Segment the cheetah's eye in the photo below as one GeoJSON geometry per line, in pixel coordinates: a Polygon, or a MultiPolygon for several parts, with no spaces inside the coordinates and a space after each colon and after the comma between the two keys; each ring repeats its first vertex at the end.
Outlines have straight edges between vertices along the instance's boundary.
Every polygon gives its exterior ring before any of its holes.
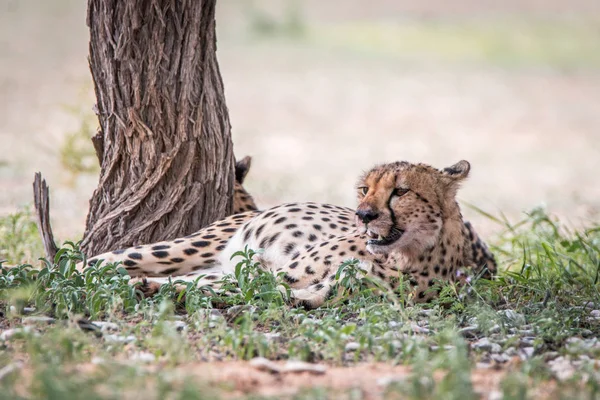
{"type": "Polygon", "coordinates": [[[369,189],[368,187],[364,186],[363,187],[359,187],[358,189],[359,191],[362,195],[366,195],[368,193],[369,189]]]}
{"type": "Polygon", "coordinates": [[[407,193],[410,190],[406,188],[396,188],[393,193],[393,195],[400,197],[407,193]]]}

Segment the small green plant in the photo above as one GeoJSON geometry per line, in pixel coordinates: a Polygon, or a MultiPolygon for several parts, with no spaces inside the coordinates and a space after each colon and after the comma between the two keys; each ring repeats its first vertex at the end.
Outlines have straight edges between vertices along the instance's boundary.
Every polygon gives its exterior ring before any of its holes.
{"type": "Polygon", "coordinates": [[[43,252],[42,243],[37,228],[35,220],[29,208],[27,207],[15,213],[0,218],[0,261],[5,260],[12,264],[31,263],[39,257],[43,252]]]}
{"type": "MultiPolygon", "coordinates": [[[[63,167],[71,176],[72,181],[77,175],[82,174],[97,173],[99,170],[99,164],[91,139],[98,127],[98,120],[91,106],[91,101],[87,101],[87,96],[81,95],[81,100],[74,106],[65,106],[64,109],[77,119],[79,125],[72,131],[65,134],[64,140],[59,150],[59,156],[60,162],[63,167]]],[[[83,92],[88,92],[87,88],[83,92]]]]}
{"type": "Polygon", "coordinates": [[[255,261],[254,256],[260,253],[251,249],[246,246],[243,251],[239,251],[233,254],[230,259],[241,257],[241,260],[236,264],[233,276],[229,275],[224,276],[220,282],[222,285],[221,292],[226,295],[220,299],[229,304],[251,304],[263,306],[282,306],[290,299],[290,289],[288,284],[284,280],[285,273],[282,272],[275,274],[262,268],[259,262],[255,261]]]}

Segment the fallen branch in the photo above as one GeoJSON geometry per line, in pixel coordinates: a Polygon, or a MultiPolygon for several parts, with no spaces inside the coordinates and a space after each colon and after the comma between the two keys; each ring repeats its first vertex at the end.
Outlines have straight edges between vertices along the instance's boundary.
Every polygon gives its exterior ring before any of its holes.
{"type": "Polygon", "coordinates": [[[54,238],[50,222],[49,209],[49,190],[45,180],[43,180],[40,172],[36,172],[34,179],[33,187],[34,195],[34,205],[36,210],[38,230],[41,236],[47,259],[51,262],[53,261],[58,250],[54,238]]]}

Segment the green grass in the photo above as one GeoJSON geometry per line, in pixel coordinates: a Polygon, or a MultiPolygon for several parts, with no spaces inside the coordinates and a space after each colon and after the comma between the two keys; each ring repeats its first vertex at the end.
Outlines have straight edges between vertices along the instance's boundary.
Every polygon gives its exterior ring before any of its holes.
{"type": "MultiPolygon", "coordinates": [[[[27,265],[1,270],[0,279],[1,329],[19,328],[30,313],[56,317],[54,324],[36,323],[0,344],[0,370],[22,359],[24,364],[0,378],[0,397],[115,398],[124,390],[156,398],[218,398],[231,395],[231,388],[201,381],[182,366],[203,361],[246,360],[259,356],[274,360],[294,359],[340,366],[351,366],[371,361],[410,366],[411,374],[382,388],[387,398],[478,398],[469,371],[491,354],[470,345],[483,335],[498,343],[501,351],[522,351],[523,343],[533,350],[530,358],[512,364],[499,389],[506,398],[526,398],[551,387],[556,398],[593,398],[600,390],[600,378],[592,361],[600,356],[600,348],[584,340],[600,335],[600,320],[590,317],[590,310],[600,308],[599,278],[600,264],[600,228],[571,231],[541,210],[535,210],[515,225],[496,217],[502,232],[492,244],[503,268],[495,280],[475,279],[465,286],[444,285],[442,298],[431,304],[411,306],[407,294],[401,290],[393,292],[364,275],[355,262],[343,263],[338,272],[338,296],[320,309],[308,311],[287,306],[288,293],[282,277],[261,271],[251,260],[251,249],[242,250],[234,276],[225,278],[229,295],[213,295],[191,284],[182,292],[176,292],[176,280],[162,288],[156,298],[143,299],[119,265],[97,265],[80,275],[74,265],[83,258],[76,245],[68,242],[52,262],[46,262],[40,271],[27,265]],[[556,383],[549,360],[561,356],[578,361],[572,378],[556,383]],[[116,330],[102,331],[87,320],[102,320],[114,323],[116,330]],[[133,360],[140,352],[153,358],[148,365],[133,360]],[[72,373],[83,365],[89,366],[84,373],[72,373]]],[[[298,392],[297,398],[326,398],[331,394],[326,388],[298,392]]],[[[360,398],[358,393],[351,391],[335,395],[360,398]]],[[[27,243],[27,238],[11,228],[17,237],[27,243]]]]}

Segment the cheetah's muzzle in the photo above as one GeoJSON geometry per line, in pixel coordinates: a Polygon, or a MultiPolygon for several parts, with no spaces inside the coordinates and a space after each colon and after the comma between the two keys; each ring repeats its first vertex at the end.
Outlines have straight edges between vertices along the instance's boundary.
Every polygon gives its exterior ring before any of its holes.
{"type": "Polygon", "coordinates": [[[367,242],[368,245],[386,246],[391,244],[398,240],[404,233],[405,231],[401,229],[397,228],[393,228],[388,236],[384,237],[373,232],[369,230],[367,232],[367,236],[372,237],[367,242]]]}

